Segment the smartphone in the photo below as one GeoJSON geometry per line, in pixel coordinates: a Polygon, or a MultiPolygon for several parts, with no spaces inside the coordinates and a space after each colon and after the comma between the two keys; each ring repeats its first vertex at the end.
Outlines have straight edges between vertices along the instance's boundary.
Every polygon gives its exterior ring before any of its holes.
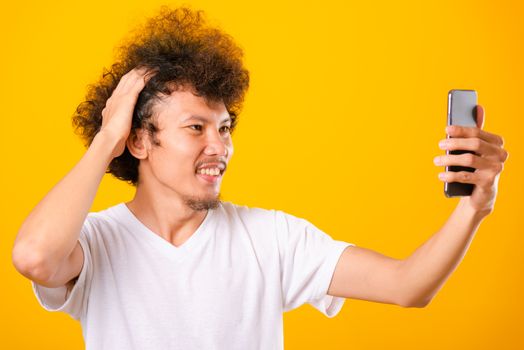
{"type": "MultiPolygon", "coordinates": [[[[477,125],[476,117],[477,107],[477,92],[474,90],[461,90],[455,89],[448,92],[448,102],[447,125],[456,125],[472,127],[476,127],[477,125]]],[[[444,187],[444,192],[447,197],[454,197],[467,196],[471,195],[475,185],[471,184],[456,182],[445,182],[444,187]]],[[[460,166],[445,166],[446,171],[465,171],[474,172],[475,168],[460,166]]],[[[446,150],[446,154],[456,155],[466,153],[474,153],[473,151],[463,150],[446,150]]],[[[448,134],[446,138],[451,138],[448,134]]]]}

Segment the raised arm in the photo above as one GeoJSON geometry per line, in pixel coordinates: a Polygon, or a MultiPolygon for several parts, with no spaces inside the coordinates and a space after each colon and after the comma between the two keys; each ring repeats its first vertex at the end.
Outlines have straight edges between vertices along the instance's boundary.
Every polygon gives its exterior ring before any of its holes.
{"type": "Polygon", "coordinates": [[[484,216],[471,209],[463,198],[457,207],[443,227],[410,256],[404,260],[394,259],[368,249],[355,246],[347,247],[338,262],[328,291],[329,295],[398,305],[404,307],[423,307],[427,305],[462,260],[481,221],[484,216]]]}
{"type": "Polygon", "coordinates": [[[472,150],[475,154],[448,155],[435,158],[435,164],[441,166],[458,165],[476,168],[475,172],[444,172],[441,180],[451,182],[459,182],[475,184],[472,196],[462,197],[454,211],[443,227],[406,259],[400,260],[390,258],[364,248],[348,247],[343,253],[337,265],[328,291],[329,295],[386,303],[396,304],[406,307],[424,307],[430,302],[462,260],[482,220],[493,211],[496,196],[499,177],[509,153],[504,150],[502,137],[481,130],[484,119],[483,107],[478,106],[477,123],[479,127],[453,127],[446,130],[450,136],[439,147],[450,150],[472,150]]]}
{"type": "Polygon", "coordinates": [[[44,286],[53,287],[64,285],[79,275],[83,262],[83,252],[78,240],[83,223],[86,218],[104,174],[112,159],[124,152],[126,140],[130,132],[132,115],[137,97],[146,82],[144,75],[147,71],[143,68],[132,70],[123,76],[104,108],[101,131],[95,136],[88,150],[76,165],[33,209],[23,223],[16,238],[12,253],[12,260],[16,269],[26,277],[44,286]]]}

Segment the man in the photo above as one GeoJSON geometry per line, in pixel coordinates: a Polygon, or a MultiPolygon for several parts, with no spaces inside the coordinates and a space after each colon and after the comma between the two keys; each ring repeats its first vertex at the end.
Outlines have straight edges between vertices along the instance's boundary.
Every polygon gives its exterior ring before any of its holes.
{"type": "Polygon", "coordinates": [[[172,10],[164,8],[159,15],[149,21],[128,44],[122,47],[118,62],[88,92],[87,101],[79,106],[73,121],[89,147],[82,159],[37,205],[20,228],[13,250],[13,262],[18,271],[31,280],[39,302],[48,310],[66,312],[82,323],[87,349],[274,349],[283,347],[282,313],[308,302],[330,318],[339,312],[346,297],[409,307],[422,307],[428,304],[461,260],[482,219],[493,211],[498,180],[507,156],[501,137],[482,130],[484,116],[482,107],[478,108],[478,128],[451,128],[448,132],[452,137],[441,148],[472,150],[475,154],[442,156],[436,165],[462,165],[476,168],[475,173],[447,173],[441,180],[476,184],[473,195],[463,198],[443,228],[405,260],[397,260],[347,242],[336,241],[307,221],[281,211],[247,207],[220,201],[220,184],[233,153],[231,137],[250,77],[242,64],[242,53],[225,33],[206,26],[200,14],[184,8],[172,10]],[[98,212],[88,212],[106,169],[115,176],[136,186],[135,199],[98,212]]]}

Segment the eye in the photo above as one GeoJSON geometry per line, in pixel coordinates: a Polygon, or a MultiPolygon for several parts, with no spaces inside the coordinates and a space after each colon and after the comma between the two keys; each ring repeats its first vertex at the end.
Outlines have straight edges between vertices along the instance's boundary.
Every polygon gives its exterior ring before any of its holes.
{"type": "MultiPolygon", "coordinates": [[[[192,128],[192,130],[199,131],[203,130],[202,129],[202,125],[201,125],[195,124],[197,125],[191,125],[187,127],[192,128]],[[193,128],[196,127],[196,129],[193,128]]],[[[224,132],[225,131],[230,132],[230,127],[228,126],[224,126],[220,129],[223,129],[225,128],[224,132]]]]}
{"type": "MultiPolygon", "coordinates": [[[[202,127],[201,125],[191,125],[188,127],[192,128],[190,127],[196,127],[201,128],[196,130],[199,131],[200,131],[202,127]]],[[[194,128],[193,130],[195,130],[194,128]]]]}

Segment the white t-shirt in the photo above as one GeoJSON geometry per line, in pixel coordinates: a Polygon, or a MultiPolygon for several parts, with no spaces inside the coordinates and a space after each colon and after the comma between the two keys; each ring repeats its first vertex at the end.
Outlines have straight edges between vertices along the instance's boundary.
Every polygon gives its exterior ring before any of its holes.
{"type": "Polygon", "coordinates": [[[66,296],[66,287],[47,288],[32,282],[34,292],[41,306],[49,311],[63,311],[81,322],[86,349],[136,349],[140,350],[185,349],[283,349],[283,313],[308,303],[328,317],[334,317],[341,309],[345,299],[326,295],[337,263],[344,249],[355,244],[335,240],[306,220],[280,211],[242,206],[223,201],[218,208],[208,211],[204,220],[192,236],[180,246],[176,247],[153,232],[137,219],[123,202],[102,211],[89,213],[84,223],[79,239],[84,252],[83,268],[72,291],[66,296]]]}

